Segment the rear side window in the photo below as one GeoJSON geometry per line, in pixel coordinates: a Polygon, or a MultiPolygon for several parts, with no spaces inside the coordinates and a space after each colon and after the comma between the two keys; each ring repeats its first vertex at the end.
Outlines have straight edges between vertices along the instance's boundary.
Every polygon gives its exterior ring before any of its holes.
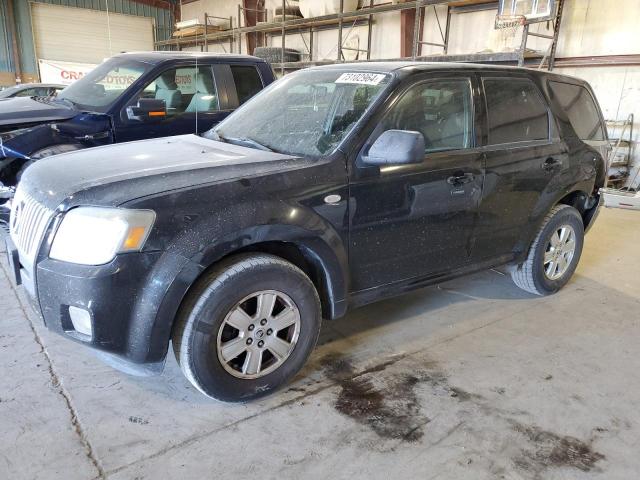
{"type": "Polygon", "coordinates": [[[489,145],[541,140],[547,140],[549,136],[549,118],[547,106],[533,82],[527,79],[505,78],[496,79],[486,78],[483,80],[488,114],[489,140],[489,145]]]}
{"type": "Polygon", "coordinates": [[[231,65],[231,69],[235,84],[238,96],[239,104],[242,104],[248,100],[263,88],[262,81],[256,68],[251,66],[247,66],[231,65]]]}
{"type": "Polygon", "coordinates": [[[604,140],[604,134],[597,107],[592,96],[587,89],[582,86],[560,82],[550,81],[549,85],[554,95],[565,112],[578,137],[583,140],[604,140]]]}

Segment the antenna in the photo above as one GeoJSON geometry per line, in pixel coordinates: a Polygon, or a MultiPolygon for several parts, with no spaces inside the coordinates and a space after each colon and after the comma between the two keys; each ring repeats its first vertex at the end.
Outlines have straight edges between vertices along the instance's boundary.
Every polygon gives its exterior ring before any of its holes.
{"type": "Polygon", "coordinates": [[[108,36],[109,52],[109,56],[113,56],[111,31],[110,20],[109,0],[105,0],[106,9],[107,21],[108,36]]]}
{"type": "Polygon", "coordinates": [[[199,109],[198,92],[198,77],[199,73],[198,62],[198,54],[196,51],[196,56],[195,69],[196,67],[195,77],[194,94],[196,107],[195,110],[195,134],[198,135],[198,118],[199,114],[198,107],[199,109]]]}

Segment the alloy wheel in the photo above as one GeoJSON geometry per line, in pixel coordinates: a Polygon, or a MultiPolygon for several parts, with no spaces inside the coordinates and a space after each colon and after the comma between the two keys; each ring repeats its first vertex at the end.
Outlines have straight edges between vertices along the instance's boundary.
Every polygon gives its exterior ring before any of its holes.
{"type": "Polygon", "coordinates": [[[576,236],[573,227],[569,225],[562,225],[554,231],[549,240],[544,256],[544,269],[546,277],[550,280],[556,280],[562,277],[569,268],[575,255],[576,243],[576,236]]]}
{"type": "Polygon", "coordinates": [[[227,372],[239,379],[255,379],[273,372],[290,356],[298,340],[300,331],[300,311],[291,298],[282,292],[271,290],[265,290],[253,293],[239,301],[227,314],[219,329],[217,337],[217,354],[219,360],[227,372]]]}

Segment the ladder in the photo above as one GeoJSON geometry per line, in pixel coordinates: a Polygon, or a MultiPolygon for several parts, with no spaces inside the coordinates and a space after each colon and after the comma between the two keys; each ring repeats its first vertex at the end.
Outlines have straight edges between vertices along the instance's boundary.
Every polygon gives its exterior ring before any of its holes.
{"type": "Polygon", "coordinates": [[[518,66],[523,66],[524,64],[527,41],[529,36],[544,38],[552,41],[551,42],[547,50],[540,63],[538,68],[542,69],[547,61],[547,68],[549,71],[553,70],[555,62],[555,58],[564,5],[565,0],[557,0],[556,14],[553,20],[553,35],[548,35],[529,31],[529,24],[525,24],[524,26],[521,44],[519,49],[518,66]]]}

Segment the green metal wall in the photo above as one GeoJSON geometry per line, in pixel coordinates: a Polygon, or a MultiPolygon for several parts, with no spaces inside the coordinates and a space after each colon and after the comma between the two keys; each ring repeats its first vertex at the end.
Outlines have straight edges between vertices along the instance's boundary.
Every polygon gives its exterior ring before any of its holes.
{"type": "Polygon", "coordinates": [[[170,10],[139,3],[131,0],[0,0],[0,71],[14,71],[11,42],[7,20],[6,8],[9,1],[13,2],[15,19],[17,26],[18,47],[20,51],[22,72],[27,73],[37,73],[37,63],[33,41],[33,35],[31,25],[31,2],[59,5],[72,7],[106,11],[106,1],[109,1],[109,12],[148,17],[155,19],[155,40],[162,40],[170,38],[172,31],[173,17],[170,10]]]}
{"type": "Polygon", "coordinates": [[[14,71],[12,51],[12,39],[6,19],[8,18],[8,0],[0,0],[0,72],[10,72],[14,71]]]}

